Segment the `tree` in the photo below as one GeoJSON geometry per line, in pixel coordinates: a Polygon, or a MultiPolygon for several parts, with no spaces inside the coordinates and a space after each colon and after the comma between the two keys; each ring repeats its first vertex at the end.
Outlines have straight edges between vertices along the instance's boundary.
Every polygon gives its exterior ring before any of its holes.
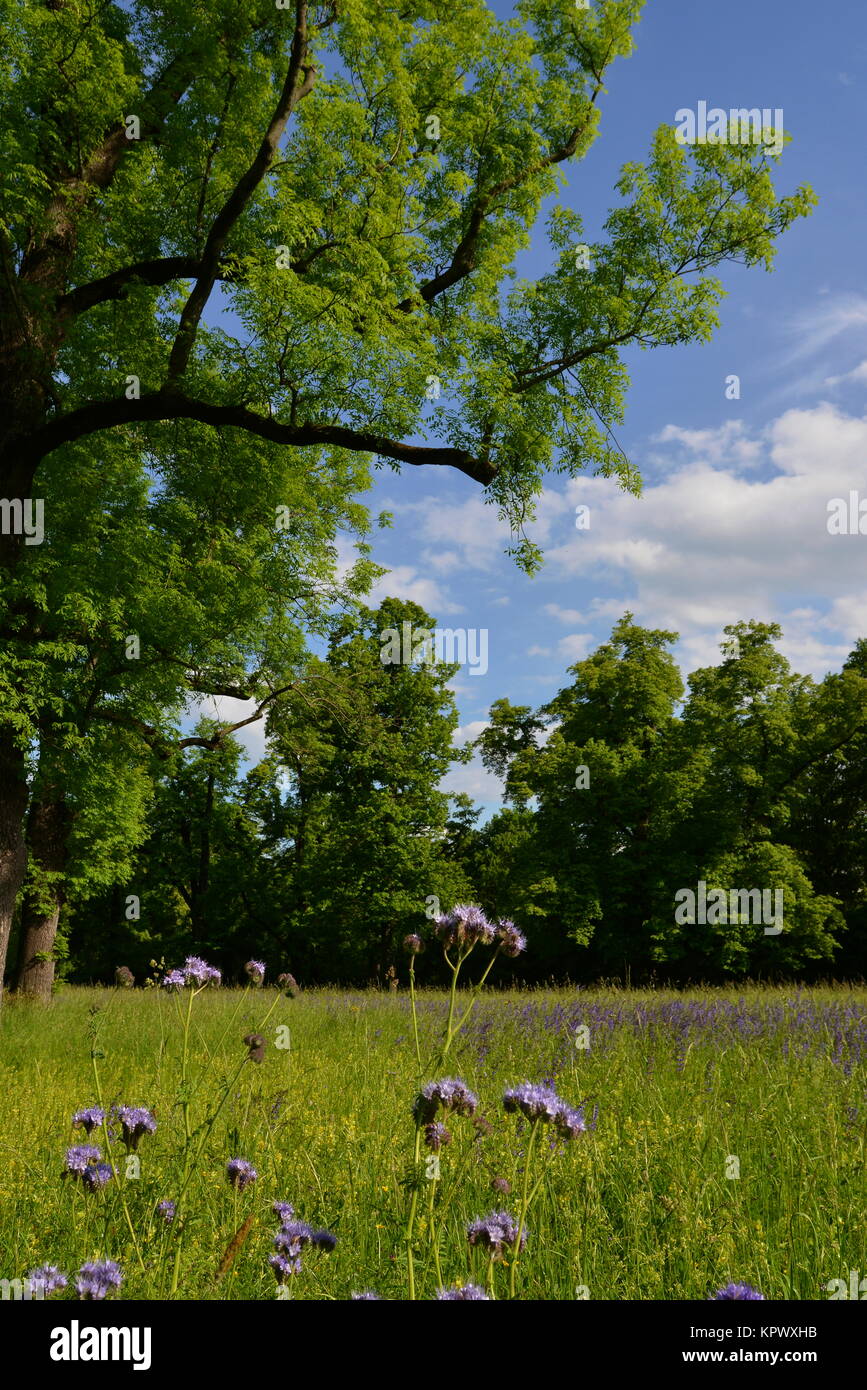
{"type": "Polygon", "coordinates": [[[808,189],[777,200],[764,145],[680,147],[670,126],[655,133],[648,162],[625,167],[603,243],[576,257],[581,220],[559,207],[548,218],[553,267],[534,282],[502,287],[543,201],[556,191],[560,166],[585,154],[596,135],[606,69],[629,51],[642,0],[605,0],[584,11],[562,0],[521,0],[518,25],[497,21],[482,0],[419,0],[411,5],[340,0],[278,8],[269,0],[218,0],[212,5],[3,0],[0,35],[10,58],[0,77],[0,151],[7,176],[0,202],[0,487],[11,524],[1,533],[0,976],[24,865],[29,752],[44,710],[58,703],[58,672],[77,627],[62,603],[48,609],[23,517],[38,498],[50,523],[65,484],[110,455],[112,472],[170,482],[195,511],[201,462],[219,456],[224,504],[241,506],[244,493],[234,462],[242,437],[254,442],[263,472],[326,473],[345,498],[356,480],[351,458],[456,468],[481,486],[515,523],[517,556],[529,567],[539,558],[519,530],[548,464],[613,472],[634,489],[638,480],[609,441],[609,425],[620,417],[625,376],[620,349],[704,340],[712,333],[720,287],[710,271],[726,260],[770,266],[776,236],[812,205],[808,189]],[[441,384],[443,404],[427,409],[441,384]],[[408,443],[420,431],[435,442],[408,443]]]}

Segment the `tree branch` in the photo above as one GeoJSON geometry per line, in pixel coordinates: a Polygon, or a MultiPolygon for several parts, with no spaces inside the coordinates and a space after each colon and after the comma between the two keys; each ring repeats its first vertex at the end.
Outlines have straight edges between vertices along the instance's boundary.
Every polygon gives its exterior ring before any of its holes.
{"type": "Polygon", "coordinates": [[[194,345],[199,323],[217,277],[219,261],[229,235],[271,165],[293,109],[313,87],[316,77],[315,67],[305,63],[307,52],[307,0],[296,0],[296,23],[287,75],[274,113],[254,160],[238,181],[212,224],[202,256],[202,269],[182,312],[177,334],[170,354],[168,382],[173,383],[184,374],[194,345]]]}
{"type": "Polygon", "coordinates": [[[496,468],[486,460],[476,458],[466,450],[442,446],[418,446],[393,440],[368,431],[359,431],[335,424],[289,425],[251,411],[242,406],[216,405],[189,398],[177,391],[162,391],[145,395],[135,401],[123,397],[91,403],[54,420],[33,434],[22,451],[22,461],[34,465],[56,448],[102,430],[141,422],[192,419],[216,428],[229,427],[242,429],[258,437],[293,447],[318,447],[331,445],[352,451],[372,454],[417,466],[426,465],[452,467],[486,487],[496,477],[496,468]]]}

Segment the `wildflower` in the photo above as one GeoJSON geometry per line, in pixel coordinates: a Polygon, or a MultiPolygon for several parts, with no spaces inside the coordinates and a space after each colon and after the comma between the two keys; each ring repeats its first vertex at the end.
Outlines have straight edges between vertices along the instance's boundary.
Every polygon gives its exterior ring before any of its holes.
{"type": "Polygon", "coordinates": [[[427,1083],[416,1097],[413,1106],[413,1113],[417,1127],[431,1123],[435,1118],[439,1107],[463,1116],[472,1116],[478,1107],[478,1099],[460,1079],[446,1079],[441,1081],[427,1083]]]}
{"type": "Polygon", "coordinates": [[[483,1138],[488,1136],[493,1133],[493,1127],[489,1121],[482,1115],[476,1115],[473,1120],[473,1125],[477,1133],[477,1138],[483,1138]]]}
{"type": "Polygon", "coordinates": [[[291,1203],[275,1202],[272,1205],[272,1210],[280,1219],[282,1224],[286,1224],[294,1215],[294,1207],[291,1203]]]}
{"type": "Polygon", "coordinates": [[[81,1300],[103,1300],[112,1289],[119,1289],[123,1279],[119,1265],[110,1259],[99,1262],[86,1263],[81,1266],[76,1284],[76,1290],[81,1300]]]}
{"type": "Polygon", "coordinates": [[[302,1263],[299,1256],[291,1259],[281,1254],[275,1254],[268,1257],[268,1263],[274,1271],[278,1284],[284,1284],[289,1276],[300,1273],[302,1268],[302,1263]]]}
{"type": "Polygon", "coordinates": [[[416,955],[422,953],[425,948],[424,942],[418,934],[409,934],[404,938],[403,945],[405,951],[411,955],[416,955]]]}
{"type": "Polygon", "coordinates": [[[574,1109],[564,1102],[560,1106],[554,1119],[555,1127],[562,1138],[570,1140],[585,1132],[587,1127],[582,1108],[574,1109]]]}
{"type": "Polygon", "coordinates": [[[120,1121],[122,1130],[122,1140],[128,1151],[135,1151],[142,1136],[146,1133],[153,1134],[157,1127],[156,1119],[148,1109],[141,1107],[120,1106],[114,1108],[113,1114],[120,1121]]]}
{"type": "Polygon", "coordinates": [[[450,1289],[438,1289],[436,1296],[436,1301],[490,1301],[487,1293],[479,1286],[471,1284],[450,1289]]]}
{"type": "Polygon", "coordinates": [[[383,1301],[378,1293],[372,1290],[366,1290],[359,1292],[353,1292],[351,1296],[351,1301],[383,1301]]]}
{"type": "Polygon", "coordinates": [[[277,976],[277,984],[284,993],[293,998],[300,992],[298,984],[293,975],[287,972],[277,976]]]}
{"type": "Polygon", "coordinates": [[[310,1239],[310,1243],[315,1247],[327,1253],[331,1253],[335,1249],[337,1242],[337,1237],[332,1233],[326,1230],[314,1230],[311,1234],[310,1239]]]}
{"type": "Polygon", "coordinates": [[[72,1128],[83,1128],[88,1135],[95,1129],[102,1125],[106,1117],[106,1113],[101,1107],[93,1106],[76,1112],[72,1118],[72,1128]]]}
{"type": "Polygon", "coordinates": [[[261,986],[264,982],[266,970],[266,966],[264,962],[251,959],[244,965],[245,972],[253,985],[257,986],[261,986]]]}
{"type": "Polygon", "coordinates": [[[163,1199],[158,1204],[157,1209],[157,1213],[163,1217],[167,1224],[174,1220],[176,1213],[176,1203],[169,1199],[163,1199]]]}
{"type": "Polygon", "coordinates": [[[31,1271],[27,1276],[27,1282],[32,1296],[39,1298],[44,1298],[67,1287],[67,1278],[54,1266],[46,1264],[31,1271]]]}
{"type": "Polygon", "coordinates": [[[244,1037],[243,1042],[249,1048],[248,1059],[258,1063],[263,1061],[266,1042],[265,1038],[261,1035],[257,1034],[249,1034],[244,1037]]]}
{"type": "Polygon", "coordinates": [[[102,1156],[100,1148],[90,1145],[78,1145],[67,1148],[66,1159],[66,1173],[81,1176],[89,1164],[100,1160],[102,1156]]]}
{"type": "Polygon", "coordinates": [[[210,984],[219,984],[221,980],[221,972],[207,964],[201,957],[189,956],[185,961],[183,969],[186,985],[194,984],[200,987],[210,984]]]}
{"type": "Polygon", "coordinates": [[[162,986],[168,990],[178,990],[184,987],[186,981],[183,971],[175,969],[168,972],[164,975],[162,982],[162,986]]]}
{"type": "Polygon", "coordinates": [[[494,1177],[491,1181],[491,1187],[493,1191],[504,1195],[511,1193],[511,1185],[508,1180],[502,1177],[494,1177]]]}
{"type": "Polygon", "coordinates": [[[765,1295],[747,1284],[730,1283],[712,1295],[711,1301],[728,1300],[764,1300],[765,1295]]]}
{"type": "Polygon", "coordinates": [[[115,974],[115,981],[118,986],[123,987],[130,988],[135,985],[135,977],[128,967],[124,966],[116,967],[115,974]]]}
{"type": "Polygon", "coordinates": [[[451,1132],[440,1122],[431,1122],[424,1127],[424,1140],[428,1148],[436,1153],[443,1147],[451,1143],[452,1139],[451,1132]]]}
{"type": "Polygon", "coordinates": [[[301,1220],[291,1220],[284,1223],[274,1240],[275,1247],[279,1252],[284,1253],[293,1258],[299,1256],[304,1246],[311,1242],[314,1233],[311,1227],[301,1220]]]}
{"type": "MultiPolygon", "coordinates": [[[[473,1221],[467,1226],[467,1235],[470,1246],[478,1246],[488,1251],[494,1259],[501,1259],[515,1244],[518,1237],[518,1227],[516,1222],[506,1211],[490,1213],[487,1217],[473,1221]]],[[[520,1251],[526,1247],[527,1234],[526,1229],[521,1229],[520,1251]]]]}
{"type": "Polygon", "coordinates": [[[86,1166],[81,1176],[83,1184],[91,1191],[103,1188],[114,1176],[112,1166],[104,1161],[86,1166]]]}
{"type": "Polygon", "coordinates": [[[532,1121],[541,1120],[546,1123],[556,1119],[557,1115],[563,1108],[563,1103],[552,1086],[525,1082],[514,1088],[505,1092],[503,1100],[504,1109],[509,1113],[519,1112],[532,1121]]]}
{"type": "Polygon", "coordinates": [[[514,958],[526,951],[527,943],[526,938],[513,922],[507,919],[499,919],[495,927],[496,937],[500,943],[503,954],[509,957],[514,958]]]}
{"type": "Polygon", "coordinates": [[[244,1191],[248,1185],[257,1180],[259,1174],[248,1160],[237,1157],[229,1160],[226,1169],[228,1179],[231,1185],[238,1191],[244,1191]]]}
{"type": "Polygon", "coordinates": [[[447,914],[436,918],[434,922],[434,931],[447,950],[453,947],[468,949],[477,943],[490,944],[495,940],[495,929],[478,906],[470,904],[458,904],[447,914]]]}

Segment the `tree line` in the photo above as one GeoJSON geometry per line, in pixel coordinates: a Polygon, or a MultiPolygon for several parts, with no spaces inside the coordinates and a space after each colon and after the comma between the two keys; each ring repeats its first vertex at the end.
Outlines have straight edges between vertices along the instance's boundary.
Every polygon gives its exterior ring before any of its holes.
{"type": "MultiPolygon", "coordinates": [[[[779,627],[750,621],[728,627],[720,663],[694,671],[685,686],[670,650],[678,634],[638,627],[626,613],[607,642],[568,670],[568,683],[538,711],[499,698],[474,745],[454,746],[459,717],[448,683],[458,668],[435,660],[383,664],[383,634],[405,622],[431,628],[432,619],[415,604],[391,599],[336,624],[323,657],[310,658],[299,680],[268,711],[265,757],[247,772],[235,738],[209,747],[209,721],[201,722],[195,741],[164,758],[104,764],[121,784],[112,798],[100,793],[70,842],[52,953],[68,980],[111,980],[121,964],[143,981],[153,961],[203,953],[239,980],[252,953],[310,982],[381,983],[402,974],[402,939],[460,901],[477,901],[491,918],[511,918],[529,937],[527,956],[505,968],[509,979],[676,981],[861,975],[867,964],[867,641],[858,642],[841,669],[819,681],[795,674],[778,650],[779,627]],[[745,912],[690,921],[677,911],[677,895],[702,883],[708,894],[761,890],[783,894],[782,931],[745,912]],[[473,755],[504,780],[503,806],[486,821],[467,795],[446,793],[440,785],[450,766],[473,755]]],[[[23,912],[16,939],[26,969],[31,919],[23,912]]],[[[440,979],[433,954],[418,969],[433,984],[440,979]]]]}

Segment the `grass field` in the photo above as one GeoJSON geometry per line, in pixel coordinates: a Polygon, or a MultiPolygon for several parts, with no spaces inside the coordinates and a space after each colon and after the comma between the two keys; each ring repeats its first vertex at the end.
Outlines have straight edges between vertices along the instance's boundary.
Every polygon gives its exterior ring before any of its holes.
{"type": "MultiPolygon", "coordinates": [[[[387,1299],[407,1298],[406,1223],[414,1180],[417,1188],[413,1241],[417,1298],[432,1299],[439,1283],[486,1282],[484,1253],[467,1245],[466,1223],[495,1209],[516,1210],[531,1127],[502,1108],[504,1087],[552,1079],[562,1097],[585,1110],[588,1132],[552,1151],[545,1135],[533,1156],[546,1170],[527,1217],[528,1242],[515,1275],[518,1299],[704,1299],[729,1281],[750,1283],[771,1299],[824,1299],[828,1281],[867,1269],[867,988],[701,990],[685,995],[605,991],[514,992],[484,995],[441,1071],[418,1070],[408,995],[309,991],[292,1000],[271,990],[205,990],[201,994],[67,988],[47,1008],[9,1001],[0,1020],[0,1277],[12,1280],[47,1262],[60,1268],[72,1282],[82,1262],[110,1257],[124,1270],[121,1298],[274,1299],[278,1288],[268,1260],[279,1225],[271,1202],[292,1202],[297,1217],[338,1236],[333,1254],[306,1248],[301,1271],[286,1282],[293,1299],[342,1299],[371,1288],[387,1299]],[[139,1178],[116,1141],[110,1145],[118,1176],[97,1192],[62,1174],[67,1147],[87,1141],[106,1149],[105,1134],[71,1130],[72,1112],[100,1100],[90,1050],[94,1050],[102,1104],[146,1105],[157,1117],[157,1133],[141,1138],[139,1178]],[[446,1116],[454,1141],[440,1152],[440,1181],[426,1180],[426,1152],[415,1166],[412,1103],[420,1083],[441,1075],[461,1077],[479,1096],[477,1117],[446,1116]],[[226,1179],[226,1162],[237,1155],[251,1160],[259,1178],[240,1193],[226,1179]],[[267,1043],[262,1064],[247,1059],[243,1036],[260,1031],[267,1043]],[[172,1224],[156,1213],[161,1199],[180,1199],[172,1224]],[[226,1249],[250,1217],[251,1222],[229,1263],[226,1249]],[[508,1181],[511,1193],[491,1189],[495,1178],[508,1181]]],[[[422,1057],[433,1055],[447,1007],[446,995],[419,994],[422,1057]]],[[[493,1271],[497,1297],[506,1297],[509,1271],[500,1262],[493,1271]]]]}

